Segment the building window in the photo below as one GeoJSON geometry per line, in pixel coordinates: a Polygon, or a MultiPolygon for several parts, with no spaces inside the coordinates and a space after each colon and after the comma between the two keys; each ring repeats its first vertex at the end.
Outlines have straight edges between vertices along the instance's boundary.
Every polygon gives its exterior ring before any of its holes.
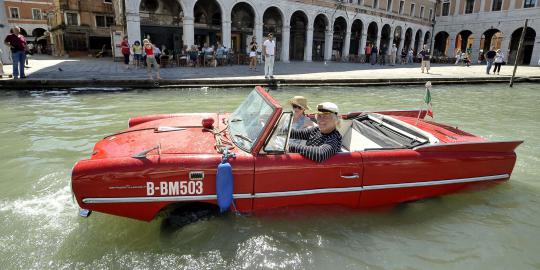
{"type": "Polygon", "coordinates": [[[104,3],[112,4],[112,0],[103,0],[104,3]]]}
{"type": "Polygon", "coordinates": [[[392,0],[388,0],[387,3],[387,9],[386,10],[390,12],[392,11],[392,0]]]}
{"type": "Polygon", "coordinates": [[[378,0],[374,0],[373,3],[373,8],[376,9],[377,9],[379,5],[378,4],[378,0]]]}
{"type": "Polygon", "coordinates": [[[358,0],[358,5],[363,5],[363,0],[358,0]]]}
{"type": "Polygon", "coordinates": [[[421,6],[420,13],[420,18],[422,18],[423,20],[424,16],[424,6],[421,6]]]}
{"type": "Polygon", "coordinates": [[[524,3],[524,8],[528,8],[535,7],[536,0],[525,0],[524,3]]]}
{"type": "Polygon", "coordinates": [[[410,9],[410,16],[414,17],[415,15],[415,4],[413,4],[415,3],[411,4],[410,9]]]}
{"type": "Polygon", "coordinates": [[[42,14],[40,9],[32,8],[32,16],[33,20],[41,20],[42,18],[42,14]]]}
{"type": "Polygon", "coordinates": [[[433,16],[432,18],[433,14],[433,9],[430,9],[429,12],[429,19],[430,21],[433,20],[433,16]]]}
{"type": "Polygon", "coordinates": [[[444,2],[442,4],[442,11],[441,16],[448,16],[449,14],[450,4],[449,0],[444,0],[444,2]]]}
{"type": "Polygon", "coordinates": [[[68,12],[66,12],[65,15],[66,24],[72,26],[78,26],[79,24],[79,22],[78,13],[68,12]]]}
{"type": "Polygon", "coordinates": [[[502,7],[502,4],[503,0],[491,0],[493,1],[492,4],[492,11],[500,11],[502,7]]]}
{"type": "Polygon", "coordinates": [[[18,19],[19,17],[19,9],[16,7],[11,7],[9,8],[10,12],[10,17],[13,18],[18,19]]]}
{"type": "Polygon", "coordinates": [[[466,0],[465,7],[465,14],[469,14],[473,12],[474,4],[474,0],[466,0]]]}
{"type": "Polygon", "coordinates": [[[110,16],[97,15],[95,16],[96,20],[96,26],[99,27],[109,27],[112,25],[114,25],[114,18],[110,16]]]}
{"type": "Polygon", "coordinates": [[[399,10],[399,14],[403,14],[404,6],[404,0],[401,0],[400,3],[399,10]]]}

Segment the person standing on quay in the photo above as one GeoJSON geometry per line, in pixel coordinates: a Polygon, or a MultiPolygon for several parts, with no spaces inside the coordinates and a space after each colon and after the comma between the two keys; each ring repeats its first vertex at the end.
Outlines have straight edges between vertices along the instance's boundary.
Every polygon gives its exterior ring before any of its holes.
{"type": "Polygon", "coordinates": [[[494,61],[495,66],[493,72],[495,74],[499,75],[500,70],[502,63],[503,65],[504,59],[504,55],[499,48],[498,50],[497,48],[496,55],[494,61]]]}
{"type": "Polygon", "coordinates": [[[272,79],[274,78],[273,74],[275,53],[275,42],[273,39],[273,34],[269,32],[267,40],[264,41],[263,46],[263,51],[265,55],[265,79],[269,79],[268,78],[272,79]]]}
{"type": "Polygon", "coordinates": [[[391,66],[394,66],[396,61],[396,59],[397,49],[395,44],[392,44],[392,46],[390,50],[390,62],[391,66]]]}
{"type": "Polygon", "coordinates": [[[430,74],[429,73],[430,65],[430,53],[428,49],[426,49],[426,45],[424,45],[422,50],[419,53],[422,59],[421,66],[421,70],[423,74],[424,72],[424,68],[426,69],[426,73],[430,74]]]}
{"type": "Polygon", "coordinates": [[[378,49],[376,45],[375,45],[372,47],[370,59],[371,65],[375,65],[377,61],[377,59],[378,49]]]}
{"type": "Polygon", "coordinates": [[[144,39],[143,42],[144,46],[144,51],[146,55],[147,72],[148,72],[149,77],[152,81],[153,75],[151,70],[153,66],[156,71],[156,77],[158,80],[161,79],[159,69],[159,65],[156,60],[156,56],[155,54],[156,48],[148,39],[144,39]]]}
{"type": "Polygon", "coordinates": [[[130,48],[127,35],[126,37],[125,35],[120,45],[121,49],[121,53],[123,54],[125,67],[129,70],[130,69],[129,65],[130,59],[130,48]]]}
{"type": "Polygon", "coordinates": [[[492,47],[492,49],[486,53],[486,74],[490,74],[490,70],[493,64],[494,59],[496,55],[495,48],[496,47],[492,47]]]}
{"type": "Polygon", "coordinates": [[[5,38],[4,43],[10,47],[12,55],[13,67],[13,78],[15,79],[19,78],[23,79],[26,78],[24,71],[25,66],[25,62],[26,54],[25,56],[26,44],[26,40],[23,35],[20,34],[20,28],[16,26],[11,29],[11,33],[5,38]]]}
{"type": "Polygon", "coordinates": [[[365,56],[364,63],[368,63],[370,61],[370,57],[372,52],[372,45],[370,42],[365,48],[365,56]]]}
{"type": "Polygon", "coordinates": [[[412,48],[410,48],[407,55],[407,64],[412,64],[414,61],[413,56],[414,58],[414,52],[412,48]]]}
{"type": "Polygon", "coordinates": [[[383,43],[382,49],[381,47],[379,55],[380,59],[380,65],[385,65],[386,63],[386,59],[385,59],[387,52],[386,44],[385,46],[383,43]]]}
{"type": "Polygon", "coordinates": [[[249,54],[250,60],[249,69],[252,70],[256,70],[257,64],[257,53],[258,45],[256,41],[256,37],[254,36],[253,35],[252,40],[248,47],[249,54]]]}

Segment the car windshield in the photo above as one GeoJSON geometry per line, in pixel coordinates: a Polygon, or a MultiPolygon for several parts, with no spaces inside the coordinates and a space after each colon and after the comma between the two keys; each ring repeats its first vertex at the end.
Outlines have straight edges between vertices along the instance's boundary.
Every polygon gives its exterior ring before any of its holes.
{"type": "Polygon", "coordinates": [[[248,152],[249,152],[258,139],[261,133],[264,129],[273,113],[275,109],[254,89],[237,109],[232,113],[229,119],[229,129],[232,140],[238,147],[248,152]]]}

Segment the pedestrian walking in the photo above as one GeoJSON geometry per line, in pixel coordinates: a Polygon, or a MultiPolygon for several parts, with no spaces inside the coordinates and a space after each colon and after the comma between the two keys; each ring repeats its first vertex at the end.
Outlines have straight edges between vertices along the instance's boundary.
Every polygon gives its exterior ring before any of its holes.
{"type": "Polygon", "coordinates": [[[275,42],[273,39],[273,34],[269,32],[267,40],[264,41],[263,46],[263,50],[265,57],[265,79],[269,79],[268,78],[272,79],[274,78],[273,73],[274,66],[275,50],[275,42]]]}
{"type": "Polygon", "coordinates": [[[493,64],[494,60],[494,59],[496,55],[495,47],[492,47],[492,49],[486,53],[486,74],[490,74],[490,70],[493,64]]]}
{"type": "Polygon", "coordinates": [[[385,65],[386,63],[386,59],[385,59],[387,52],[386,44],[385,46],[384,44],[380,50],[380,55],[379,53],[380,61],[380,65],[385,65]]]}
{"type": "Polygon", "coordinates": [[[252,37],[252,40],[248,47],[249,54],[250,60],[249,69],[252,70],[256,71],[257,63],[257,53],[258,45],[256,41],[256,36],[252,37]]]}
{"type": "Polygon", "coordinates": [[[391,66],[394,66],[396,61],[397,49],[395,44],[392,44],[392,46],[390,50],[390,62],[391,66]]]}
{"type": "Polygon", "coordinates": [[[13,78],[15,79],[19,78],[23,79],[26,78],[24,70],[25,66],[25,62],[26,54],[25,55],[26,48],[26,40],[23,35],[20,34],[20,28],[16,26],[11,29],[11,30],[9,35],[5,38],[4,43],[10,47],[13,64],[13,78]]]}
{"type": "Polygon", "coordinates": [[[455,56],[456,54],[456,58],[455,65],[456,65],[461,63],[463,59],[462,60],[461,50],[457,50],[455,56]]]}
{"type": "Polygon", "coordinates": [[[502,65],[503,65],[504,61],[504,55],[501,51],[500,49],[497,49],[495,58],[494,59],[494,63],[495,67],[494,68],[493,73],[499,75],[500,70],[502,65]]]}
{"type": "Polygon", "coordinates": [[[371,52],[370,61],[371,65],[375,65],[377,61],[378,49],[376,45],[375,44],[372,48],[371,52]]]}
{"type": "Polygon", "coordinates": [[[160,69],[158,62],[157,64],[155,52],[157,48],[147,39],[144,39],[143,42],[144,46],[144,50],[146,57],[147,70],[149,77],[152,81],[153,75],[151,70],[153,65],[153,67],[156,72],[156,79],[161,79],[160,74],[159,67],[160,69]]]}
{"type": "Polygon", "coordinates": [[[421,69],[422,73],[424,73],[424,69],[426,69],[426,73],[430,74],[429,73],[430,65],[430,54],[429,49],[426,49],[426,45],[424,45],[422,50],[419,53],[422,59],[421,65],[421,69]]]}
{"type": "Polygon", "coordinates": [[[372,44],[370,43],[368,43],[365,48],[365,56],[364,63],[366,63],[370,61],[370,59],[372,52],[372,44]]]}
{"type": "Polygon", "coordinates": [[[142,50],[143,52],[142,46],[138,40],[134,42],[133,46],[132,44],[133,57],[133,61],[136,68],[139,68],[142,64],[142,50]]]}
{"type": "Polygon", "coordinates": [[[412,48],[410,48],[407,54],[407,62],[408,64],[412,64],[414,61],[414,52],[412,48]]]}
{"type": "Polygon", "coordinates": [[[124,36],[124,37],[120,45],[121,49],[121,53],[123,54],[125,67],[129,70],[130,69],[129,65],[130,59],[130,48],[128,40],[128,36],[124,36]]]}

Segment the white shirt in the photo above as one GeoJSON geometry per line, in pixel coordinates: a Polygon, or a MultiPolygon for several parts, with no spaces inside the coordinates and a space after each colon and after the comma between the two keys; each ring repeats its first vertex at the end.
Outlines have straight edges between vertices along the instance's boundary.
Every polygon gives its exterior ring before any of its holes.
{"type": "Polygon", "coordinates": [[[267,39],[267,40],[264,41],[263,45],[266,49],[266,54],[273,56],[275,53],[275,41],[273,40],[271,41],[267,39]]]}

